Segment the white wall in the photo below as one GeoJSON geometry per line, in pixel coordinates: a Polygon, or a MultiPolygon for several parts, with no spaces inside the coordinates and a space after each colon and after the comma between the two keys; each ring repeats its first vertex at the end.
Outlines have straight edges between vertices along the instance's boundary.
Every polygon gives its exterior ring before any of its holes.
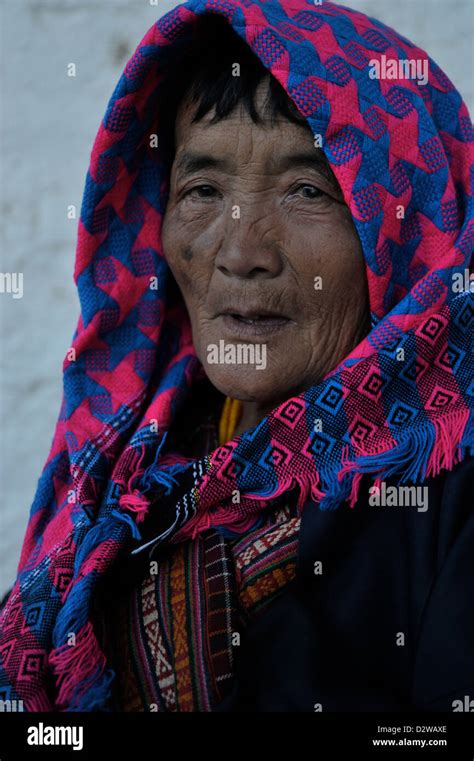
{"type": "MultiPolygon", "coordinates": [[[[0,596],[10,587],[14,579],[25,528],[35,488],[50,447],[61,399],[61,365],[75,328],[79,307],[72,276],[77,222],[66,219],[66,206],[74,203],[79,211],[92,143],[110,97],[125,64],[142,37],[159,16],[178,4],[171,0],[160,0],[159,7],[149,5],[149,0],[0,0],[1,27],[1,68],[0,199],[2,206],[0,250],[0,272],[24,272],[24,297],[16,300],[9,294],[0,294],[1,335],[0,504],[0,596]],[[66,77],[66,65],[75,62],[78,76],[66,77]]],[[[468,0],[346,0],[346,4],[381,19],[427,50],[459,88],[473,113],[473,59],[471,47],[474,5],[468,0]]]]}

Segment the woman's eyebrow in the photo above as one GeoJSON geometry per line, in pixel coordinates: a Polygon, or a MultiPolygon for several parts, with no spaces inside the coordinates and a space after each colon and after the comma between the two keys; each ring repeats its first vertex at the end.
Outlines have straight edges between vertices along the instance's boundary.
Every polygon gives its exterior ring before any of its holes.
{"type": "MultiPolygon", "coordinates": [[[[286,171],[295,167],[304,167],[312,169],[323,175],[335,188],[339,188],[329,164],[323,155],[315,151],[305,152],[304,151],[285,155],[281,157],[271,159],[272,168],[280,172],[286,171]]],[[[195,153],[186,151],[179,158],[176,165],[176,170],[184,174],[189,174],[210,168],[215,168],[230,172],[233,167],[233,163],[230,159],[222,157],[218,157],[203,153],[195,153]]]]}
{"type": "Polygon", "coordinates": [[[306,151],[288,154],[274,161],[275,165],[281,172],[296,167],[304,167],[313,169],[320,173],[332,184],[336,187],[338,185],[330,166],[324,155],[324,154],[314,151],[306,151]]]}
{"type": "Polygon", "coordinates": [[[224,158],[219,158],[206,154],[188,152],[184,152],[177,161],[176,169],[181,172],[187,174],[199,171],[203,169],[212,168],[220,168],[224,170],[230,170],[230,162],[224,158]]]}

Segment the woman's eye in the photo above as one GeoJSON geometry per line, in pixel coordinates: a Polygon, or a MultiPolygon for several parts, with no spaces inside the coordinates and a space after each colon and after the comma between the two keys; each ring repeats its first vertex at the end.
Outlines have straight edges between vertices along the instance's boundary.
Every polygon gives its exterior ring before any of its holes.
{"type": "Polygon", "coordinates": [[[324,192],[315,186],[308,184],[302,184],[296,188],[296,192],[301,195],[305,198],[311,200],[325,195],[324,192]]]}
{"type": "Polygon", "coordinates": [[[199,185],[201,186],[196,186],[192,188],[188,192],[188,194],[194,194],[201,198],[211,198],[216,192],[215,188],[209,185],[199,185]]]}

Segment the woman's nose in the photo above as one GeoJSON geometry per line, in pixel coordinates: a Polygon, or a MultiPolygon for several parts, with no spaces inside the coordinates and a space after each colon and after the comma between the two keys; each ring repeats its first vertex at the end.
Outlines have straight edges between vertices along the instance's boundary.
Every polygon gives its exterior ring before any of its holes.
{"type": "Polygon", "coordinates": [[[269,218],[247,220],[241,219],[232,219],[226,227],[221,245],[214,263],[216,268],[227,277],[253,278],[272,278],[278,276],[282,270],[284,261],[279,246],[274,238],[274,224],[269,228],[269,218]],[[272,236],[268,235],[270,229],[272,236]]]}

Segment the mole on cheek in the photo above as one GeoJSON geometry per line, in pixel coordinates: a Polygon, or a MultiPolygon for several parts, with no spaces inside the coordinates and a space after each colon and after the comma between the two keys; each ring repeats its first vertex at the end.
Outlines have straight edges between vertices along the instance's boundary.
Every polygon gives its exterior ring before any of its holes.
{"type": "Polygon", "coordinates": [[[182,257],[185,261],[191,261],[193,257],[193,253],[190,247],[187,247],[183,249],[182,254],[181,253],[182,257]]]}

